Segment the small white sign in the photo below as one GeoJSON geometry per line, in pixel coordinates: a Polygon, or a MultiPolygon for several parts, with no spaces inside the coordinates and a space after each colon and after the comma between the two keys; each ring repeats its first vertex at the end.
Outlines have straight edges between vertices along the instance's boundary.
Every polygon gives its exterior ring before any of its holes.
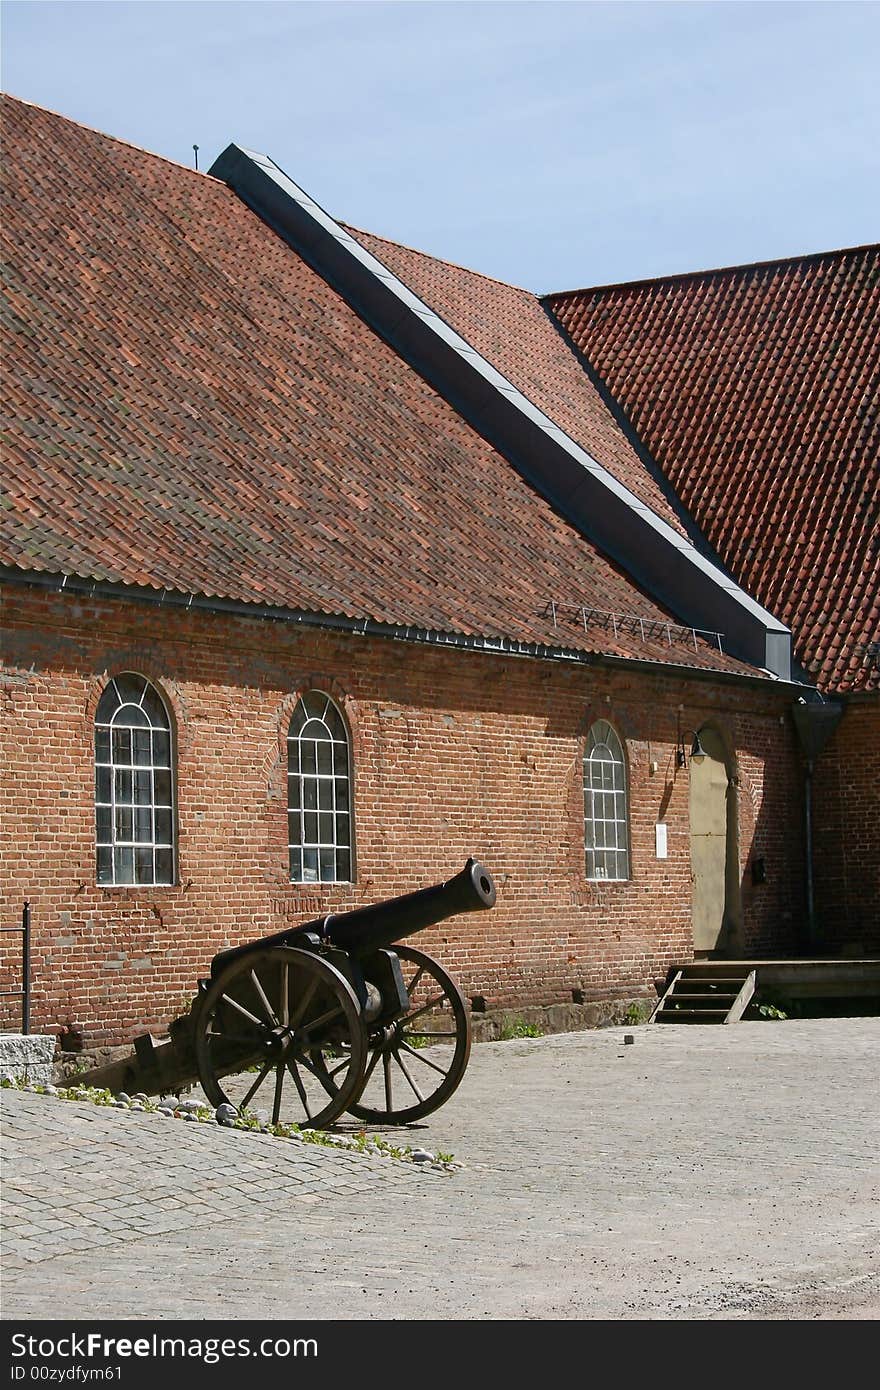
{"type": "Polygon", "coordinates": [[[655,851],[657,859],[666,859],[668,856],[667,843],[667,825],[663,822],[655,823],[655,851]]]}

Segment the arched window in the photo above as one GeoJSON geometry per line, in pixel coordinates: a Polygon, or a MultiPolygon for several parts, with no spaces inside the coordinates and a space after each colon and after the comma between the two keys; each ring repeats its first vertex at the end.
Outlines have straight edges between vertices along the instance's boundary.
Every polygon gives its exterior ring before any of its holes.
{"type": "Polygon", "coordinates": [[[627,798],[625,760],[620,740],[611,725],[605,720],[597,720],[590,729],[584,758],[585,854],[586,878],[593,880],[626,880],[630,877],[629,862],[627,798]]]}
{"type": "Polygon", "coordinates": [[[328,695],[312,690],[299,700],[292,716],[288,737],[288,814],[290,879],[297,882],[345,882],[352,880],[352,817],[350,761],[347,731],[340,712],[328,695]]]}
{"type": "Polygon", "coordinates": [[[173,884],[175,873],[171,732],[170,720],[162,698],[148,680],[137,674],[127,673],[113,677],[101,697],[95,719],[97,883],[107,885],[173,884]]]}

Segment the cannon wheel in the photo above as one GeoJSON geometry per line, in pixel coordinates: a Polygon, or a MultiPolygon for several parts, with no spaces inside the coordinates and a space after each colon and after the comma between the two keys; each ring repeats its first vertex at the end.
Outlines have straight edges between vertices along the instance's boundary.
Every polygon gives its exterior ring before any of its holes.
{"type": "MultiPolygon", "coordinates": [[[[360,1094],[347,1108],[352,1116],[375,1124],[402,1125],[414,1122],[433,1112],[452,1095],[464,1075],[470,1054],[471,1032],[468,1007],[457,985],[439,963],[425,953],[406,946],[395,946],[411,1001],[409,1012],[395,1023],[369,1031],[369,1057],[360,1094]]],[[[326,1084],[332,1084],[331,1078],[324,1072],[326,1084]]]]}
{"type": "Polygon", "coordinates": [[[200,1004],[195,1027],[195,1051],[200,1083],[212,1104],[232,1103],[242,1110],[269,1103],[272,1124],[295,1122],[300,1128],[325,1128],[346,1110],[361,1091],[367,1057],[367,1035],[359,1005],[350,985],[336,968],[314,953],[284,946],[260,947],[231,962],[209,986],[200,1004]]]}

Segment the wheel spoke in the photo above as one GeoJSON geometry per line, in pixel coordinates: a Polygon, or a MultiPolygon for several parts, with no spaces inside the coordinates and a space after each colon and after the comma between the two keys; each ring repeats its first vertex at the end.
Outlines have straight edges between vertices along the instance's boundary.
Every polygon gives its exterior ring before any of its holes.
{"type": "Polygon", "coordinates": [[[394,1052],[395,1059],[402,1072],[419,1102],[424,1102],[424,1096],[416,1084],[409,1072],[402,1058],[399,1049],[394,1052]]]}
{"type": "Polygon", "coordinates": [[[284,1062],[279,1062],[277,1067],[272,1116],[272,1121],[273,1125],[278,1125],[280,1115],[285,1067],[284,1062]]]}
{"type": "Polygon", "coordinates": [[[317,976],[313,976],[309,982],[300,1001],[299,1005],[295,1011],[294,1015],[290,1018],[288,1026],[293,1030],[296,1028],[310,1001],[318,986],[319,980],[317,976]]]}
{"type": "Polygon", "coordinates": [[[448,1074],[448,1070],[438,1065],[426,1057],[419,1051],[410,1047],[407,1043],[402,1041],[401,1045],[404,1049],[408,1053],[425,1065],[431,1068],[445,1078],[448,1074]]]}
{"type": "Polygon", "coordinates": [[[226,993],[221,994],[222,999],[260,1029],[262,1030],[266,1027],[263,1022],[234,999],[226,993]]]}
{"type": "Polygon", "coordinates": [[[308,1098],[297,1068],[295,1061],[288,1060],[286,1065],[294,1081],[302,1104],[306,1114],[307,1119],[312,1120],[312,1113],[309,1106],[308,1098]]]}
{"type": "Polygon", "coordinates": [[[373,1053],[365,1073],[364,1080],[364,1087],[369,1080],[380,1058],[383,1054],[381,1049],[377,1048],[373,1053]]]}
{"type": "Polygon", "coordinates": [[[283,958],[281,968],[281,990],[280,999],[281,1021],[282,1025],[287,1026],[289,1021],[288,969],[288,960],[283,958]]]}
{"type": "Polygon", "coordinates": [[[392,1085],[390,1064],[391,1062],[391,1056],[389,1052],[384,1052],[383,1057],[385,1099],[386,1110],[391,1113],[393,1108],[392,1099],[392,1085]]]}
{"type": "Polygon", "coordinates": [[[407,993],[411,996],[422,976],[425,968],[424,964],[420,964],[412,978],[406,985],[407,993]]]}
{"type": "Polygon", "coordinates": [[[332,1019],[342,1014],[343,1011],[340,1005],[337,1005],[315,1019],[311,1020],[297,1030],[307,1036],[317,1029],[332,1019]]]}
{"type": "Polygon", "coordinates": [[[447,995],[442,993],[430,1000],[424,1005],[406,1016],[405,1022],[408,1026],[415,1018],[419,1017],[443,1002],[447,995]]]}
{"type": "Polygon", "coordinates": [[[241,1101],[239,1109],[247,1106],[273,1066],[271,1059],[263,1068],[258,1077],[241,1101]]]}
{"type": "Polygon", "coordinates": [[[268,1017],[269,1022],[272,1027],[278,1027],[278,1020],[270,1005],[262,986],[254,969],[250,969],[250,975],[253,983],[268,1017]]]}

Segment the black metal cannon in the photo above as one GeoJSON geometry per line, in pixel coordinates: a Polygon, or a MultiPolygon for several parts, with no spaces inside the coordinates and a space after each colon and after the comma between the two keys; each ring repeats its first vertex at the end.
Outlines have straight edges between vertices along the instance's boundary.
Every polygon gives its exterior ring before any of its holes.
{"type": "Polygon", "coordinates": [[[457,913],[493,908],[497,891],[487,868],[470,858],[461,872],[443,883],[374,905],[324,917],[216,954],[188,1012],[170,1024],[168,1041],[158,1042],[148,1035],[135,1039],[133,1055],[81,1076],[80,1084],[157,1094],[199,1081],[212,1104],[230,1103],[242,1110],[271,1095],[272,1123],[292,1116],[301,1127],[325,1128],[346,1112],[373,1124],[405,1124],[425,1117],[448,1099],[462,1079],[470,1055],[470,1015],[459,988],[439,963],[423,952],[398,942],[457,913]]]}

